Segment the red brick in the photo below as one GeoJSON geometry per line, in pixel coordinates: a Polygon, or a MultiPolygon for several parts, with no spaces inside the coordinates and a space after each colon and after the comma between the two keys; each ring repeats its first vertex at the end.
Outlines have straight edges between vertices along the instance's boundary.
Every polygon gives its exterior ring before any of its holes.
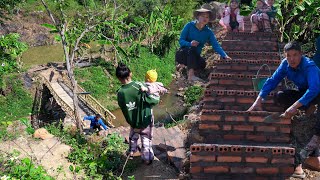
{"type": "Polygon", "coordinates": [[[225,65],[221,64],[215,67],[217,68],[215,69],[220,70],[230,70],[233,68],[229,65],[225,65]]]}
{"type": "Polygon", "coordinates": [[[202,121],[205,120],[216,121],[220,121],[221,119],[221,115],[201,115],[200,118],[202,121]]]}
{"type": "Polygon", "coordinates": [[[223,125],[223,130],[227,131],[232,129],[232,126],[230,125],[223,125]]]}
{"type": "Polygon", "coordinates": [[[198,173],[202,172],[202,169],[204,168],[200,167],[191,167],[190,169],[190,173],[198,173]]]}
{"type": "Polygon", "coordinates": [[[233,84],[244,86],[252,86],[253,89],[252,82],[250,81],[239,80],[234,83],[233,84]]]}
{"type": "Polygon", "coordinates": [[[213,79],[213,77],[211,77],[210,82],[210,84],[216,84],[214,85],[219,84],[219,80],[217,79],[213,79]]]}
{"type": "Polygon", "coordinates": [[[242,70],[246,71],[247,70],[247,66],[243,65],[240,65],[236,66],[232,66],[232,70],[242,70]]]}
{"type": "Polygon", "coordinates": [[[261,116],[249,116],[249,122],[264,122],[265,117],[261,116]]]}
{"type": "Polygon", "coordinates": [[[191,145],[190,150],[192,152],[200,152],[202,149],[202,147],[198,145],[191,145]]]}
{"type": "Polygon", "coordinates": [[[275,174],[279,173],[279,169],[277,168],[269,167],[271,168],[257,168],[256,171],[258,174],[275,174]]]}
{"type": "Polygon", "coordinates": [[[230,103],[235,102],[235,97],[220,97],[219,100],[221,102],[230,103]]]}
{"type": "Polygon", "coordinates": [[[218,125],[212,124],[199,124],[199,129],[206,129],[215,130],[219,130],[220,129],[218,125]]]}
{"type": "Polygon", "coordinates": [[[270,142],[289,142],[290,141],[290,137],[270,137],[270,142]]]}
{"type": "Polygon", "coordinates": [[[217,158],[217,162],[241,162],[241,157],[239,156],[218,156],[217,158]]]}
{"type": "Polygon", "coordinates": [[[238,103],[248,104],[252,104],[254,102],[254,98],[250,97],[238,97],[237,100],[238,103]]]}
{"type": "Polygon", "coordinates": [[[279,122],[276,123],[278,124],[291,124],[291,119],[287,119],[281,118],[279,122]]]}
{"type": "Polygon", "coordinates": [[[233,128],[234,130],[241,131],[253,131],[254,129],[254,127],[249,125],[234,125],[233,128]]]}
{"type": "Polygon", "coordinates": [[[223,139],[228,140],[243,140],[244,139],[244,135],[239,135],[227,134],[229,135],[225,135],[224,134],[223,139]]]}
{"type": "Polygon", "coordinates": [[[271,163],[274,164],[274,163],[278,163],[283,164],[281,163],[286,164],[294,164],[294,158],[273,158],[271,163]]]}
{"type": "Polygon", "coordinates": [[[250,140],[260,142],[266,142],[267,141],[266,136],[258,135],[248,135],[246,136],[247,140],[250,140]]]}
{"type": "Polygon", "coordinates": [[[214,162],[216,161],[216,157],[212,155],[213,156],[207,156],[193,155],[193,153],[190,157],[190,162],[196,162],[203,161],[210,162],[214,162]]]}
{"type": "Polygon", "coordinates": [[[230,169],[231,173],[253,173],[254,169],[251,167],[231,167],[230,169]]]}
{"type": "Polygon", "coordinates": [[[280,128],[280,132],[285,133],[290,133],[291,131],[291,129],[289,128],[280,128]]]}
{"type": "Polygon", "coordinates": [[[214,166],[210,167],[205,167],[204,169],[204,173],[225,173],[229,172],[229,168],[226,166],[214,166]]]}
{"type": "Polygon", "coordinates": [[[202,101],[205,102],[209,102],[217,100],[216,99],[216,97],[209,96],[205,96],[202,101]]]}
{"type": "Polygon", "coordinates": [[[231,122],[235,121],[237,122],[241,122],[245,121],[245,117],[240,115],[236,115],[228,116],[226,114],[225,119],[225,121],[233,121],[231,122]]]}
{"type": "Polygon", "coordinates": [[[246,162],[255,163],[267,163],[268,159],[269,158],[261,157],[247,157],[245,158],[246,162]]]}
{"type": "Polygon", "coordinates": [[[237,82],[234,80],[228,80],[220,79],[219,82],[219,84],[226,85],[233,85],[237,82]]]}
{"type": "Polygon", "coordinates": [[[294,170],[294,167],[280,167],[280,172],[284,174],[293,174],[294,170]]]}
{"type": "Polygon", "coordinates": [[[268,132],[276,132],[276,129],[278,128],[271,126],[257,126],[257,130],[256,128],[257,131],[268,132]]]}

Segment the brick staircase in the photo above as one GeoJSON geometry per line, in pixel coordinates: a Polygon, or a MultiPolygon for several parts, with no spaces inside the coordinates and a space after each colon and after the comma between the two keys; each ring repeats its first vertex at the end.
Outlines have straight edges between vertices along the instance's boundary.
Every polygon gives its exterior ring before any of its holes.
{"type": "MultiPolygon", "coordinates": [[[[275,105],[273,101],[274,92],[271,92],[263,105],[263,111],[245,112],[252,104],[256,98],[259,92],[254,91],[251,78],[253,78],[262,64],[268,64],[272,72],[275,70],[280,63],[279,49],[276,34],[272,33],[228,33],[222,42],[222,46],[234,60],[230,61],[216,60],[214,72],[209,75],[210,82],[206,89],[203,100],[201,104],[202,108],[200,120],[195,125],[201,138],[190,146],[191,155],[190,158],[190,171],[192,179],[284,179],[294,172],[294,159],[295,149],[290,146],[291,119],[280,119],[271,123],[265,120],[267,116],[282,112],[285,110],[275,105]]],[[[269,75],[269,69],[263,68],[260,73],[265,77],[269,75]]]]}

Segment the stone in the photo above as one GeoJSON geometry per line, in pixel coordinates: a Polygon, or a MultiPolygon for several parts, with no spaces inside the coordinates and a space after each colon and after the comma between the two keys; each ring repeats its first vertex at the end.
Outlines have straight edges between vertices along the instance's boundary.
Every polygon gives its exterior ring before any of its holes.
{"type": "Polygon", "coordinates": [[[45,128],[40,128],[36,130],[35,129],[34,136],[33,134],[34,138],[40,138],[44,140],[47,139],[53,138],[54,136],[48,132],[45,128]]]}

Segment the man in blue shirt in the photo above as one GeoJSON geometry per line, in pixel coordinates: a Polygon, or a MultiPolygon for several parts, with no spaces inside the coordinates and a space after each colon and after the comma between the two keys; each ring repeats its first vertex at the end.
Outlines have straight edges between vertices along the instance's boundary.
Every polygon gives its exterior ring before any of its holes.
{"type": "Polygon", "coordinates": [[[86,116],[82,119],[85,120],[89,120],[91,121],[90,125],[90,129],[93,130],[94,130],[98,129],[99,131],[102,130],[101,125],[105,131],[106,130],[109,128],[104,124],[104,122],[102,120],[100,115],[98,114],[94,115],[96,116],[86,116]]]}
{"type": "MultiPolygon", "coordinates": [[[[302,55],[301,46],[296,42],[290,42],[284,46],[284,52],[286,57],[274,73],[265,83],[257,98],[253,104],[247,111],[261,110],[262,101],[271,91],[275,89],[280,82],[286,77],[293,82],[298,88],[298,90],[286,90],[278,92],[275,98],[277,103],[287,109],[281,116],[289,118],[293,116],[297,113],[297,108],[309,109],[313,109],[314,105],[320,103],[320,71],[315,62],[308,58],[302,55]]],[[[312,138],[308,144],[300,151],[299,164],[295,170],[295,174],[302,175],[304,174],[301,164],[309,155],[319,148],[320,140],[320,122],[317,122],[315,129],[316,133],[312,138]]]]}

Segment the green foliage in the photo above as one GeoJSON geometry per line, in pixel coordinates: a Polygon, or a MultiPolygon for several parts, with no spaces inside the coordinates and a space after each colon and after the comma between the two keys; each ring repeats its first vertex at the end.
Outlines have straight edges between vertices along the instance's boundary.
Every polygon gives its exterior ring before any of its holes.
{"type": "Polygon", "coordinates": [[[181,119],[179,120],[178,120],[175,122],[166,123],[164,126],[166,127],[164,128],[170,128],[176,126],[180,124],[182,124],[186,122],[186,120],[181,119]]]}
{"type": "Polygon", "coordinates": [[[303,0],[305,1],[299,0],[290,1],[284,0],[278,0],[278,18],[280,22],[280,32],[282,33],[283,39],[290,40],[297,40],[305,43],[310,41],[314,41],[314,40],[320,33],[319,28],[320,30],[320,21],[318,20],[320,17],[320,1],[316,0],[303,0]]]}
{"type": "Polygon", "coordinates": [[[129,16],[126,12],[120,15],[116,14],[115,10],[114,12],[113,10],[113,17],[107,20],[101,25],[97,27],[98,31],[100,32],[97,37],[98,37],[98,43],[104,46],[101,47],[105,49],[105,45],[112,45],[114,53],[114,57],[116,62],[118,61],[117,58],[120,58],[120,60],[127,59],[130,57],[136,57],[140,47],[139,42],[135,41],[133,35],[128,33],[131,29],[136,27],[137,26],[131,23],[127,24],[124,23],[124,19],[129,16]],[[130,43],[130,45],[123,48],[122,45],[128,43],[130,43]]]}
{"type": "Polygon", "coordinates": [[[30,135],[34,134],[35,131],[31,124],[30,120],[27,118],[20,118],[20,120],[19,118],[20,122],[24,124],[27,128],[26,127],[26,132],[30,135]]]}
{"type": "Polygon", "coordinates": [[[14,131],[15,130],[9,131],[7,130],[8,126],[13,124],[13,122],[11,121],[1,121],[0,128],[0,141],[4,141],[16,139],[18,137],[19,133],[20,132],[14,131]]]}
{"type": "Polygon", "coordinates": [[[53,180],[53,178],[49,176],[42,166],[38,166],[34,164],[30,158],[17,159],[17,155],[6,154],[8,155],[1,155],[0,158],[0,165],[1,163],[0,169],[0,173],[1,179],[7,179],[5,178],[11,179],[32,180],[40,180],[38,179],[47,180],[53,180]]]}
{"type": "Polygon", "coordinates": [[[9,73],[14,71],[17,70],[18,66],[18,61],[22,53],[26,50],[27,50],[27,46],[26,44],[19,41],[20,35],[15,33],[10,33],[12,34],[2,35],[0,37],[0,65],[1,63],[0,70],[0,78],[1,78],[3,74],[9,73]]]}
{"type": "Polygon", "coordinates": [[[188,103],[186,104],[190,106],[195,102],[197,101],[203,96],[204,90],[205,89],[199,86],[192,86],[188,88],[185,93],[185,102],[188,103]]]}
{"type": "MultiPolygon", "coordinates": [[[[16,6],[17,5],[22,2],[24,1],[22,0],[1,0],[0,3],[0,10],[3,9],[10,13],[13,13],[13,11],[16,6]]],[[[0,15],[3,13],[0,11],[1,12],[0,15]]]]}
{"type": "Polygon", "coordinates": [[[135,20],[142,29],[141,30],[140,36],[144,37],[144,38],[147,43],[148,48],[156,55],[163,56],[168,53],[173,44],[178,40],[181,30],[184,24],[183,19],[178,16],[173,15],[174,10],[170,6],[166,5],[163,10],[158,7],[153,10],[148,18],[143,18],[140,16],[137,18],[135,20]]]}
{"type": "Polygon", "coordinates": [[[162,83],[166,86],[167,86],[171,83],[172,79],[172,74],[174,73],[175,69],[175,52],[172,48],[170,51],[165,57],[161,58],[158,57],[158,56],[151,53],[146,49],[142,48],[141,53],[141,57],[136,59],[132,59],[128,64],[133,74],[133,78],[134,80],[144,82],[145,80],[145,74],[148,70],[152,69],[156,69],[157,73],[158,73],[158,77],[157,81],[162,83]]]}
{"type": "Polygon", "coordinates": [[[130,13],[128,18],[130,22],[134,19],[131,18],[139,16],[148,18],[150,14],[158,8],[163,9],[167,6],[172,7],[170,8],[174,9],[173,16],[179,16],[183,18],[184,19],[191,19],[193,15],[192,14],[195,8],[200,4],[199,0],[142,0],[144,1],[138,0],[119,0],[118,4],[122,4],[121,9],[122,7],[125,11],[130,13]]]}
{"type": "Polygon", "coordinates": [[[0,95],[0,105],[1,103],[0,110],[1,117],[0,121],[6,121],[17,120],[18,118],[27,116],[31,113],[32,103],[32,98],[30,94],[24,89],[22,80],[20,79],[20,75],[16,74],[12,74],[8,75],[5,75],[2,77],[3,81],[2,90],[5,95],[6,96],[0,95]]]}
{"type": "MultiPolygon", "coordinates": [[[[115,67],[111,64],[102,60],[97,62],[96,67],[92,67],[77,69],[75,69],[75,75],[78,82],[85,90],[92,93],[92,94],[102,105],[111,110],[118,108],[116,98],[116,91],[120,88],[120,84],[115,75],[115,67]],[[109,71],[110,77],[106,75],[104,71],[109,71]]],[[[142,48],[140,58],[133,58],[127,63],[133,73],[133,79],[135,80],[144,82],[145,78],[145,74],[148,70],[152,69],[156,69],[158,73],[158,81],[163,82],[166,87],[172,80],[172,75],[175,70],[174,50],[171,50],[168,55],[160,59],[158,56],[151,53],[146,48],[142,48]]]]}
{"type": "MultiPolygon", "coordinates": [[[[290,1],[286,0],[276,0],[274,6],[278,9],[277,18],[280,25],[279,30],[281,34],[281,41],[289,41],[296,40],[304,43],[313,42],[320,33],[320,21],[318,20],[320,17],[320,0],[294,0],[290,1]]],[[[247,12],[251,12],[254,8],[256,0],[253,0],[251,6],[244,6],[242,9],[244,15],[247,12]]]]}
{"type": "MultiPolygon", "coordinates": [[[[67,158],[76,166],[70,166],[69,168],[72,172],[76,173],[83,169],[88,178],[93,179],[120,179],[113,174],[119,173],[120,168],[122,168],[125,160],[124,153],[127,149],[128,145],[124,143],[124,139],[117,134],[112,134],[107,136],[104,140],[100,141],[87,141],[83,135],[81,135],[77,132],[71,133],[67,130],[63,130],[59,129],[60,125],[56,126],[52,124],[45,128],[52,134],[61,138],[62,142],[63,142],[72,147],[72,149],[67,158]]],[[[132,167],[129,162],[127,166],[132,167]]]]}

